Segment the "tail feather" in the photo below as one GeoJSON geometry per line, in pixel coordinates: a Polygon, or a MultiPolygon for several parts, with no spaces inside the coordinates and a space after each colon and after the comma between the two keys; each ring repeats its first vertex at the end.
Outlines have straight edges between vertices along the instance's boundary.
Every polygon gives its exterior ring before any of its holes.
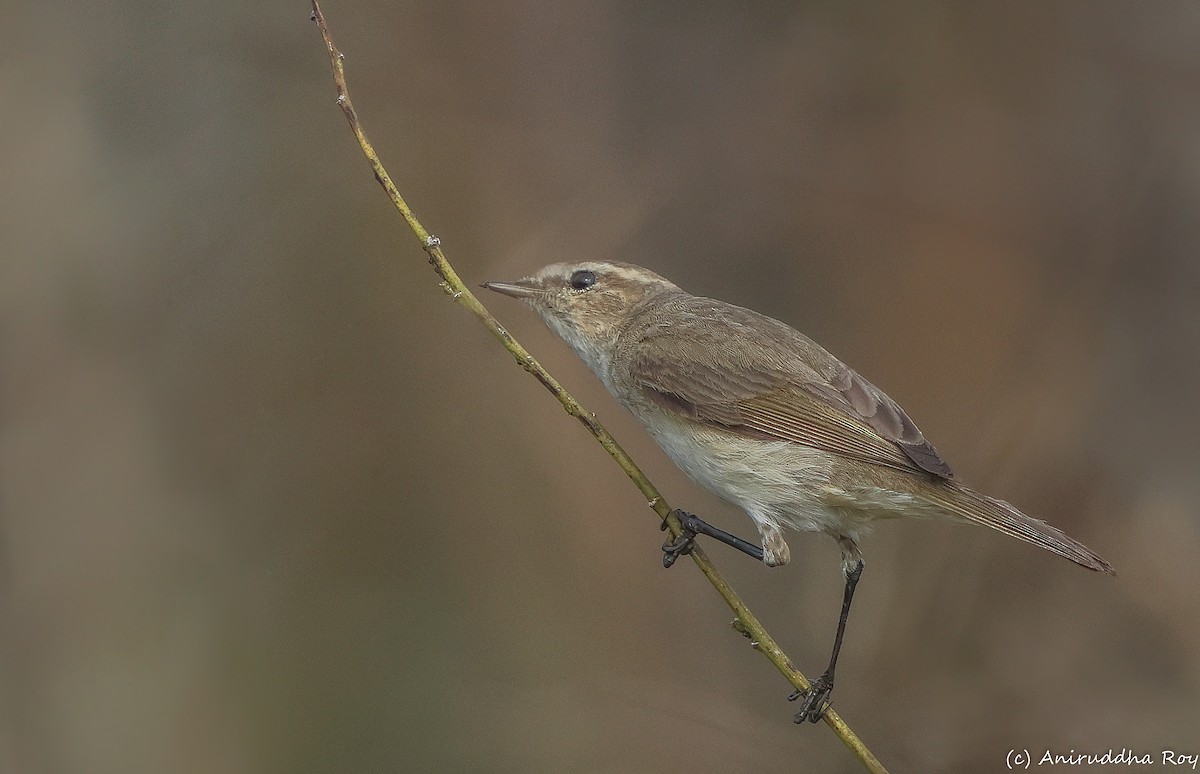
{"type": "Polygon", "coordinates": [[[1026,515],[1007,502],[986,496],[970,489],[948,481],[934,494],[925,493],[931,501],[945,509],[973,523],[988,527],[1062,556],[1088,569],[1112,575],[1116,574],[1111,565],[1096,553],[1051,525],[1026,515]]]}

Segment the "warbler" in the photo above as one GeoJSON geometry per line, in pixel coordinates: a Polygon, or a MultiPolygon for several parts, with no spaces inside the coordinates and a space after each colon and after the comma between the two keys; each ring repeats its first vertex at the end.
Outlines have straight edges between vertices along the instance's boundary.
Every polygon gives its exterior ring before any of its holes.
{"type": "Polygon", "coordinates": [[[794,720],[817,722],[827,707],[853,595],[864,566],[858,540],[876,520],[906,517],[937,517],[983,525],[1056,553],[1088,569],[1114,574],[1109,562],[1056,528],[960,483],[943,457],[901,407],[877,387],[799,331],[775,319],[723,301],[691,295],[653,271],[627,263],[586,261],[552,264],[521,280],[483,283],[488,289],[523,300],[578,354],[610,391],[645,427],[671,459],[694,480],[749,514],[761,539],[753,544],[711,525],[691,513],[676,511],[684,532],[663,546],[665,566],[690,550],[696,535],[708,535],[775,567],[789,562],[784,528],[828,534],[840,545],[845,583],[843,601],[828,667],[807,692],[791,694],[789,700],[804,699],[794,720]]]}

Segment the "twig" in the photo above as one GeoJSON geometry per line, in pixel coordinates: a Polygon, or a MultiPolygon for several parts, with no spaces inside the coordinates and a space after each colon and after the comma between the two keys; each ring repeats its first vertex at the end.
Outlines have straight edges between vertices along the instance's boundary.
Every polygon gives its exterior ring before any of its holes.
{"type": "MultiPolygon", "coordinates": [[[[658,516],[665,519],[673,536],[680,535],[681,525],[662,495],[604,427],[566,391],[490,313],[459,277],[444,255],[439,239],[425,229],[406,202],[386,171],[362,127],[348,93],[344,68],[344,56],[334,45],[317,0],[312,0],[312,17],[326,46],[337,91],[337,100],[377,180],[421,243],[446,293],[477,316],[523,368],[540,381],[559,401],[567,413],[580,421],[640,490],[658,516]]],[[[753,647],[764,655],[796,689],[807,691],[811,684],[796,667],[699,547],[695,546],[689,555],[735,613],[734,628],[750,640],[753,647]]],[[[828,707],[822,717],[869,772],[887,774],[886,769],[833,709],[828,707]]]]}

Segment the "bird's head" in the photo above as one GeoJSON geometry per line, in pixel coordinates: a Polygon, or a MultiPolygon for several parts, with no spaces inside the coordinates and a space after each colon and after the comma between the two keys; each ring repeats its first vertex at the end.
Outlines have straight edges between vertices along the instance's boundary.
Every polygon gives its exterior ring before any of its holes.
{"type": "Polygon", "coordinates": [[[635,265],[613,262],[583,261],[552,264],[527,277],[511,282],[485,282],[482,287],[523,300],[598,373],[597,365],[605,364],[615,348],[617,339],[626,322],[649,300],[665,293],[681,292],[677,286],[650,270],[635,265]]]}

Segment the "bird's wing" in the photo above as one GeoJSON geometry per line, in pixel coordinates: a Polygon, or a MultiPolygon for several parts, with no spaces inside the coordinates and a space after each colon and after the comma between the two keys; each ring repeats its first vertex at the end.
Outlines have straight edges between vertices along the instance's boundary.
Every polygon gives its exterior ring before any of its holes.
{"type": "Polygon", "coordinates": [[[886,394],[801,333],[780,322],[746,309],[710,299],[690,297],[675,303],[696,319],[713,320],[711,325],[689,325],[685,332],[664,324],[644,327],[633,350],[631,377],[645,394],[665,409],[734,432],[762,438],[790,441],[870,463],[910,472],[926,472],[948,479],[954,477],[951,469],[900,406],[886,394]],[[752,334],[757,346],[745,343],[752,334]]]}

